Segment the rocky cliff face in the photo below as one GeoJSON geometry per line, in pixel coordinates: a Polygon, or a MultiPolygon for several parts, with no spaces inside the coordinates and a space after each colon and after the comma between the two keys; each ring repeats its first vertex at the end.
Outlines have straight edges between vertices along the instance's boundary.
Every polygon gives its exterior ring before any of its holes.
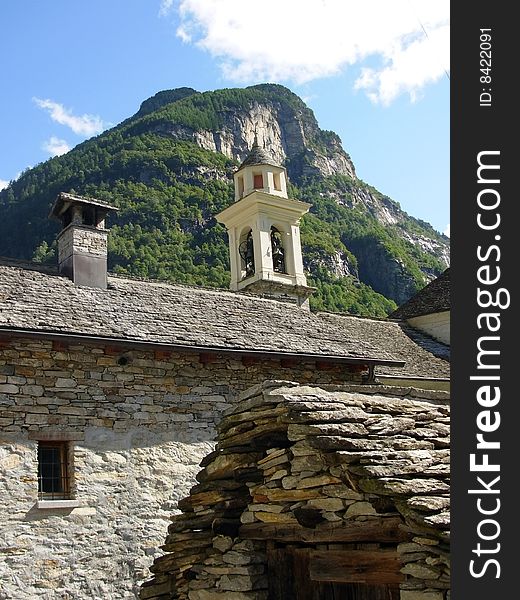
{"type": "MultiPolygon", "coordinates": [[[[342,148],[340,138],[334,133],[321,130],[312,112],[298,97],[294,96],[295,102],[289,104],[274,100],[252,100],[240,110],[231,111],[226,107],[215,112],[220,126],[216,129],[196,128],[173,122],[161,122],[153,130],[159,134],[197,143],[200,147],[210,151],[219,152],[229,158],[240,162],[245,159],[257,134],[259,145],[265,148],[276,161],[287,166],[290,179],[297,181],[306,176],[318,175],[325,176],[340,174],[356,179],[354,166],[349,156],[342,148]]],[[[136,116],[140,116],[163,103],[168,104],[177,100],[177,96],[185,97],[196,93],[188,87],[161,93],[144,102],[136,116]]],[[[270,89],[283,87],[274,85],[255,86],[253,87],[270,89]]]]}
{"type": "MultiPolygon", "coordinates": [[[[372,243],[370,236],[365,236],[361,239],[352,240],[348,246],[356,255],[358,268],[353,271],[351,261],[337,253],[330,256],[329,270],[338,274],[344,272],[361,279],[380,293],[394,300],[398,305],[404,302],[416,292],[416,281],[403,262],[388,252],[384,245],[372,243]]],[[[352,185],[347,193],[340,188],[323,194],[340,206],[365,211],[376,219],[386,230],[397,231],[401,239],[408,242],[419,251],[436,258],[445,267],[450,266],[450,249],[448,240],[439,236],[429,236],[424,232],[407,227],[411,218],[390,198],[365,188],[352,185]]],[[[439,274],[437,270],[424,265],[421,270],[426,282],[433,280],[439,274]]]]}

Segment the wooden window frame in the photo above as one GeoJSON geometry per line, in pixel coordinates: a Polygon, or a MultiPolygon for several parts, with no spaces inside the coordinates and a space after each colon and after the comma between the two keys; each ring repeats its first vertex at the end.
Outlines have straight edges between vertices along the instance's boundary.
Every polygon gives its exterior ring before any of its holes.
{"type": "Polygon", "coordinates": [[[37,454],[38,452],[38,499],[42,501],[71,500],[71,476],[72,470],[70,462],[70,442],[57,440],[40,440],[38,443],[37,454]],[[61,482],[61,490],[57,491],[44,491],[43,481],[47,479],[42,473],[43,458],[40,455],[40,449],[44,448],[57,448],[59,451],[59,463],[49,463],[57,465],[59,472],[59,479],[61,482]]]}

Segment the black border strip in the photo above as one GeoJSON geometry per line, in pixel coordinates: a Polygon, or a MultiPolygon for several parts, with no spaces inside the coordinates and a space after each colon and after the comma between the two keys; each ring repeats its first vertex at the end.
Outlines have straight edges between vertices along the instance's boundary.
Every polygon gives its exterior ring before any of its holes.
{"type": "Polygon", "coordinates": [[[517,87],[515,59],[518,55],[516,21],[512,13],[514,3],[474,1],[469,3],[451,2],[451,212],[452,266],[451,270],[452,372],[452,550],[452,600],[484,600],[516,597],[517,518],[515,485],[518,479],[517,458],[520,452],[516,443],[518,416],[517,334],[516,301],[512,289],[519,254],[516,242],[518,191],[513,189],[518,171],[515,131],[519,129],[513,86],[517,87]],[[492,398],[500,387],[500,401],[494,406],[483,406],[479,399],[488,385],[492,398]],[[500,448],[489,449],[477,448],[479,433],[488,441],[499,442],[500,448]],[[471,454],[476,465],[487,461],[501,470],[471,469],[471,454]],[[491,190],[480,197],[484,204],[500,199],[494,210],[479,207],[479,194],[484,189],[491,190]],[[479,289],[488,291],[500,306],[486,306],[485,294],[479,298],[479,289]],[[498,213],[501,221],[496,228],[486,229],[478,224],[494,222],[498,213]],[[478,173],[479,160],[498,168],[478,173]],[[500,272],[500,280],[494,284],[481,283],[487,272],[492,280],[500,272]],[[506,308],[506,291],[496,300],[499,289],[511,291],[511,304],[506,308]],[[479,345],[498,354],[481,355],[479,368],[479,345]],[[496,313],[487,321],[478,317],[485,313],[496,313]],[[496,364],[494,369],[482,367],[483,363],[496,364]],[[495,331],[490,330],[489,323],[500,327],[495,331]],[[483,433],[481,426],[494,430],[483,433]],[[496,336],[484,341],[483,336],[496,336]],[[491,484],[498,475],[501,480],[491,484]],[[493,374],[498,380],[489,379],[493,374]]]}

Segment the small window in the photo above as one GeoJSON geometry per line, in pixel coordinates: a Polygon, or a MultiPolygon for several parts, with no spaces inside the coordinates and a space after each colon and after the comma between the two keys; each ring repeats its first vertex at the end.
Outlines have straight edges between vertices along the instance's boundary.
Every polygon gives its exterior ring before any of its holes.
{"type": "Polygon", "coordinates": [[[253,183],[254,189],[263,189],[264,185],[263,184],[263,177],[261,173],[259,174],[253,174],[253,183]]]}
{"type": "Polygon", "coordinates": [[[278,191],[281,191],[281,178],[279,173],[274,173],[273,175],[273,179],[274,189],[278,191]]]}
{"type": "Polygon", "coordinates": [[[40,441],[38,444],[38,495],[40,500],[61,500],[70,498],[70,478],[69,455],[69,443],[60,441],[40,441]]]}

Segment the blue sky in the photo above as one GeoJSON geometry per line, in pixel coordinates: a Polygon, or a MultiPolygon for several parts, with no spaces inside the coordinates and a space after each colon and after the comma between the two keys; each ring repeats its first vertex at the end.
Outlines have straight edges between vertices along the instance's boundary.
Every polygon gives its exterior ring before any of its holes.
{"type": "Polygon", "coordinates": [[[67,149],[134,114],[142,101],[161,90],[187,86],[203,91],[227,87],[240,87],[268,81],[284,84],[302,97],[313,110],[322,128],[336,131],[353,160],[359,177],[400,203],[406,212],[431,223],[438,231],[445,231],[449,222],[449,1],[440,0],[265,0],[35,0],[2,0],[0,7],[0,61],[4,85],[0,100],[0,187],[23,171],[67,149]]]}

